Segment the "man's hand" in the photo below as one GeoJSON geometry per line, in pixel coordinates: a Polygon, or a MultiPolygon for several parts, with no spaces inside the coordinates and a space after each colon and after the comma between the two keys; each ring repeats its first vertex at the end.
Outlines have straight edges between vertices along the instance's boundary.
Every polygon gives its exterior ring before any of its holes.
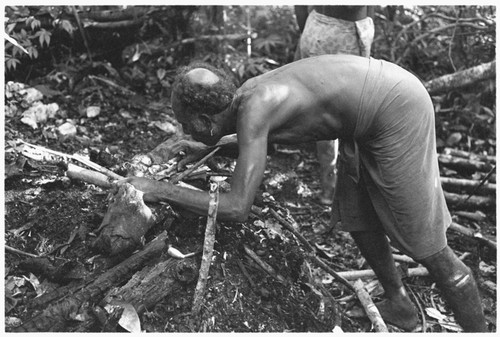
{"type": "Polygon", "coordinates": [[[185,136],[173,137],[159,145],[147,155],[152,158],[153,163],[164,163],[175,157],[180,157],[176,169],[181,170],[184,166],[201,158],[205,155],[209,147],[203,143],[195,141],[185,136]]]}
{"type": "Polygon", "coordinates": [[[123,184],[128,183],[134,186],[138,190],[144,193],[143,196],[143,200],[147,202],[157,202],[161,201],[159,197],[162,191],[164,191],[167,187],[167,185],[161,182],[155,180],[142,177],[129,177],[124,179],[118,180],[114,182],[115,186],[118,187],[123,184]]]}

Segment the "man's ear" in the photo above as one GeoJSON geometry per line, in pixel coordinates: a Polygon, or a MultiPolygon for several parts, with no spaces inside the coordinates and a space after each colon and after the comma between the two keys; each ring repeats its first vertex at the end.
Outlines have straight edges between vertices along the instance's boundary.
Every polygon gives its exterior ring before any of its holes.
{"type": "Polygon", "coordinates": [[[213,117],[207,114],[201,114],[200,116],[199,114],[199,119],[203,125],[203,126],[206,131],[211,133],[212,136],[213,130],[213,123],[214,125],[213,117]]]}

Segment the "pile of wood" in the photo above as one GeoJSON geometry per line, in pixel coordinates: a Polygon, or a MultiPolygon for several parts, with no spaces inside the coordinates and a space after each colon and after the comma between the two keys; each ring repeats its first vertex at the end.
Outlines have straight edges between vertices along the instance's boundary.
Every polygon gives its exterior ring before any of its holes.
{"type": "Polygon", "coordinates": [[[489,210],[494,208],[496,204],[496,158],[493,156],[479,155],[464,151],[449,148],[445,148],[438,158],[439,164],[444,168],[447,173],[451,173],[454,177],[448,176],[443,176],[441,180],[447,203],[450,209],[459,210],[489,210]]]}

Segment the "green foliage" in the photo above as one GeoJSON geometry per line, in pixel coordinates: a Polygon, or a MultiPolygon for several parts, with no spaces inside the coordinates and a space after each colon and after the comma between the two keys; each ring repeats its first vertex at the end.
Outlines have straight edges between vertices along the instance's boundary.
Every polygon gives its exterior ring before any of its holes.
{"type": "Polygon", "coordinates": [[[72,35],[74,28],[70,21],[62,18],[66,11],[66,7],[61,6],[47,7],[42,6],[36,9],[32,7],[16,6],[8,6],[6,9],[6,15],[8,19],[5,24],[5,31],[11,39],[5,44],[5,64],[7,71],[13,71],[24,61],[28,59],[34,60],[38,58],[41,50],[46,49],[50,46],[52,34],[57,30],[62,30],[72,35]]]}

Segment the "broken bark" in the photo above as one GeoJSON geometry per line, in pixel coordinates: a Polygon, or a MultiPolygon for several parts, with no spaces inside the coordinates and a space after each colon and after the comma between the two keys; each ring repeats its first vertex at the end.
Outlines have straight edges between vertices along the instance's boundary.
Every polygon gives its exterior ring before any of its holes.
{"type": "Polygon", "coordinates": [[[73,294],[70,294],[52,304],[50,304],[38,315],[13,330],[15,332],[32,332],[55,331],[64,331],[66,321],[70,320],[72,314],[76,313],[89,302],[97,302],[102,298],[105,292],[113,286],[121,283],[130,278],[131,275],[142,267],[147,263],[158,257],[167,246],[165,242],[168,236],[166,232],[162,232],[159,236],[152,241],[142,250],[99,276],[87,286],[73,294]]]}
{"type": "Polygon", "coordinates": [[[496,201],[494,196],[470,196],[452,193],[444,191],[445,200],[449,208],[454,208],[452,207],[463,209],[475,209],[473,210],[482,209],[491,209],[496,206],[496,201]]]}
{"type": "Polygon", "coordinates": [[[485,195],[483,194],[492,195],[496,195],[496,184],[486,183],[481,185],[481,181],[476,180],[462,179],[451,178],[445,177],[441,177],[441,183],[443,187],[446,191],[453,192],[464,192],[485,195]]]}
{"type": "Polygon", "coordinates": [[[490,79],[494,79],[496,75],[496,60],[488,63],[482,64],[475,67],[460,71],[455,73],[442,76],[424,83],[426,88],[430,94],[435,94],[444,91],[448,91],[469,86],[478,82],[490,79]]]}
{"type": "Polygon", "coordinates": [[[197,269],[198,265],[193,258],[185,259],[179,259],[169,258],[152,266],[148,266],[133,275],[131,279],[122,287],[113,289],[107,294],[101,304],[110,304],[117,300],[131,304],[139,315],[146,310],[150,310],[163,299],[170,295],[181,291],[185,285],[192,283],[196,278],[198,271],[197,269]]]}
{"type": "Polygon", "coordinates": [[[148,230],[155,224],[156,218],[149,207],[144,204],[143,197],[143,192],[137,190],[132,184],[126,183],[119,186],[118,191],[111,198],[108,209],[100,226],[96,231],[100,233],[97,239],[92,243],[92,248],[105,255],[111,256],[124,255],[129,255],[136,249],[141,246],[141,241],[148,230]]]}
{"type": "Polygon", "coordinates": [[[380,314],[376,306],[373,302],[370,296],[366,290],[362,281],[359,279],[354,283],[354,287],[359,300],[363,307],[368,317],[372,323],[374,330],[378,332],[389,332],[387,327],[380,314]]]}
{"type": "Polygon", "coordinates": [[[477,160],[472,159],[468,159],[456,157],[449,155],[443,154],[439,154],[438,159],[439,163],[446,167],[448,167],[454,170],[467,173],[473,173],[477,171],[484,172],[488,172],[492,169],[492,165],[489,163],[477,160]]]}

